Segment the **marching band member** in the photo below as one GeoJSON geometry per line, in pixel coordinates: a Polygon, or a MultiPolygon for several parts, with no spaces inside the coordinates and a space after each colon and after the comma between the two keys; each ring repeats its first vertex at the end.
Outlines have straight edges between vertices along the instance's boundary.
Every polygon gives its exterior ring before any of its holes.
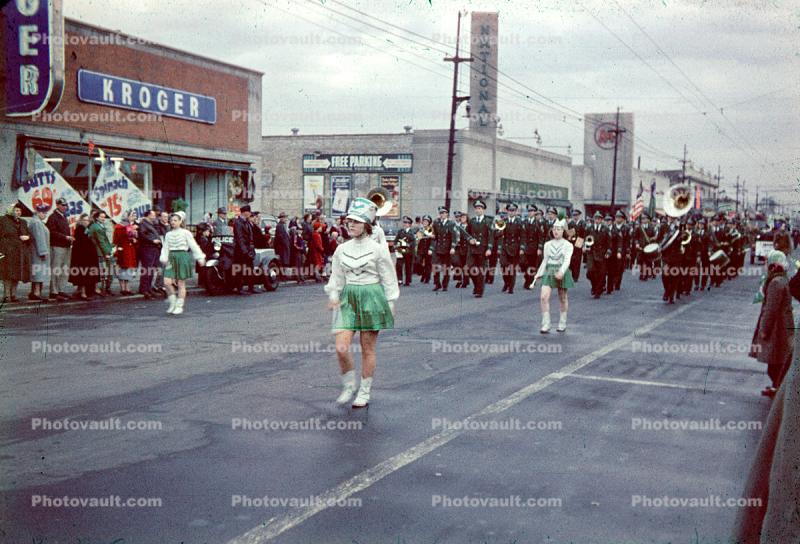
{"type": "Polygon", "coordinates": [[[374,240],[371,236],[373,223],[377,209],[374,203],[364,198],[355,198],[348,211],[346,225],[351,236],[350,240],[338,246],[333,256],[330,277],[325,289],[329,297],[328,309],[334,310],[332,331],[335,335],[336,350],[342,376],[343,389],[336,401],[339,405],[348,403],[356,391],[354,364],[349,349],[356,332],[360,332],[362,359],[361,381],[352,408],[363,408],[369,404],[372,381],[376,365],[376,347],[379,330],[394,328],[394,302],[400,297],[396,273],[387,247],[374,240]]]}
{"type": "Polygon", "coordinates": [[[526,289],[532,289],[531,283],[539,265],[539,259],[542,253],[543,244],[539,243],[543,236],[540,221],[537,215],[540,212],[535,204],[528,204],[527,208],[528,216],[524,223],[524,271],[524,283],[523,287],[526,289]]]}
{"type": "Polygon", "coordinates": [[[396,235],[395,242],[396,264],[395,266],[398,279],[398,284],[402,284],[406,286],[410,286],[413,278],[413,265],[415,257],[415,251],[416,239],[412,231],[412,219],[408,216],[403,216],[403,228],[399,229],[396,235]]]}
{"type": "Polygon", "coordinates": [[[434,287],[433,291],[447,291],[450,278],[450,272],[451,260],[455,254],[459,239],[454,223],[448,218],[449,210],[443,206],[438,208],[439,219],[433,223],[433,235],[432,248],[428,252],[432,257],[432,264],[434,272],[434,287]],[[440,281],[440,273],[444,277],[440,281]]]}
{"type": "Polygon", "coordinates": [[[587,247],[587,275],[592,285],[591,293],[594,299],[600,298],[604,290],[606,279],[606,262],[611,253],[610,242],[610,234],[603,222],[603,216],[600,211],[596,211],[593,217],[594,222],[591,226],[587,228],[587,238],[592,237],[592,245],[587,247]]]}
{"type": "Polygon", "coordinates": [[[160,256],[161,265],[165,265],[164,274],[164,283],[168,293],[168,306],[167,313],[176,315],[183,314],[186,295],[185,281],[193,276],[194,270],[192,256],[202,267],[205,262],[205,255],[190,232],[182,226],[186,214],[180,211],[170,215],[169,222],[172,230],[166,233],[160,256]],[[177,299],[175,287],[177,285],[177,299]]]}
{"type": "Polygon", "coordinates": [[[609,263],[607,292],[610,294],[614,291],[620,290],[622,278],[626,266],[625,262],[629,244],[630,234],[625,223],[626,215],[621,209],[616,211],[614,222],[611,226],[612,240],[612,254],[609,263]]]}
{"type": "Polygon", "coordinates": [[[468,252],[467,267],[474,286],[473,294],[477,299],[483,296],[484,287],[485,259],[491,255],[491,248],[494,244],[494,231],[492,227],[493,219],[484,214],[486,206],[482,200],[474,200],[473,207],[476,215],[470,219],[467,225],[467,232],[470,246],[468,252]]]}
{"type": "Polygon", "coordinates": [[[469,283],[469,274],[466,266],[469,247],[469,238],[466,232],[468,221],[468,217],[466,213],[457,212],[455,214],[457,224],[456,229],[459,235],[459,239],[454,258],[454,278],[456,281],[456,288],[466,288],[469,283]]]}
{"type": "Polygon", "coordinates": [[[668,216],[668,227],[663,231],[663,237],[658,241],[661,247],[662,267],[661,265],[662,283],[664,291],[662,299],[669,304],[673,304],[679,285],[679,270],[681,262],[680,228],[679,219],[673,216],[668,216]]]}
{"type": "Polygon", "coordinates": [[[542,278],[542,283],[540,299],[542,315],[542,321],[540,331],[543,335],[550,331],[550,297],[552,289],[557,289],[560,303],[560,317],[557,331],[562,332],[566,331],[568,304],[567,290],[575,286],[569,268],[573,251],[573,245],[563,237],[567,225],[565,219],[561,218],[553,222],[552,233],[553,238],[545,243],[542,262],[534,279],[534,284],[537,279],[542,278]]]}
{"type": "Polygon", "coordinates": [[[648,213],[644,212],[641,216],[641,222],[636,232],[637,260],[640,270],[639,278],[641,282],[654,278],[654,273],[653,268],[655,264],[653,256],[644,253],[645,246],[655,242],[657,238],[655,230],[651,223],[651,218],[648,213]]]}
{"type": "Polygon", "coordinates": [[[521,220],[517,216],[518,206],[514,203],[510,203],[505,207],[508,212],[508,216],[502,238],[502,246],[499,252],[500,263],[503,279],[503,291],[509,294],[513,294],[516,281],[517,269],[520,261],[520,257],[524,254],[524,227],[521,220]]]}
{"type": "Polygon", "coordinates": [[[586,234],[586,226],[581,217],[582,213],[579,209],[572,210],[572,219],[568,224],[568,231],[571,235],[568,239],[573,245],[573,253],[570,265],[570,270],[574,281],[577,282],[579,278],[583,254],[583,244],[586,234]]]}
{"type": "Polygon", "coordinates": [[[428,215],[422,216],[422,227],[417,230],[415,235],[417,239],[417,261],[419,265],[421,279],[421,283],[430,283],[432,266],[430,249],[433,235],[428,232],[433,230],[431,226],[432,218],[428,215]]]}

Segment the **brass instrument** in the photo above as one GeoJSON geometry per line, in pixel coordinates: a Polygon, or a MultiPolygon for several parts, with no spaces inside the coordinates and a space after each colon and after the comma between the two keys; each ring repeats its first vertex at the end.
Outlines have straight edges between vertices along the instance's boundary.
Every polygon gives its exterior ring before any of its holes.
{"type": "Polygon", "coordinates": [[[431,226],[421,228],[417,231],[415,236],[417,240],[421,240],[424,238],[433,238],[434,236],[433,227],[431,226]]]}
{"type": "Polygon", "coordinates": [[[592,234],[588,234],[585,239],[583,246],[587,249],[591,249],[595,242],[594,237],[592,234]]]}
{"type": "Polygon", "coordinates": [[[457,227],[462,235],[464,236],[467,242],[468,243],[472,243],[473,241],[477,242],[477,240],[467,232],[465,228],[458,224],[457,227]]]}
{"type": "Polygon", "coordinates": [[[686,246],[691,243],[692,238],[692,234],[691,232],[687,230],[682,233],[681,238],[681,244],[682,246],[686,246]]]}
{"type": "Polygon", "coordinates": [[[687,184],[679,184],[671,187],[669,191],[664,196],[664,202],[663,207],[666,214],[671,217],[680,217],[686,214],[692,209],[694,202],[694,195],[691,187],[687,184]]]}
{"type": "Polygon", "coordinates": [[[502,218],[498,217],[494,219],[494,227],[496,231],[501,232],[507,227],[506,223],[502,218]]]}
{"type": "Polygon", "coordinates": [[[392,210],[393,204],[392,197],[388,190],[382,187],[372,188],[367,194],[366,198],[374,203],[378,209],[376,213],[377,218],[387,214],[392,210]]]}
{"type": "Polygon", "coordinates": [[[396,240],[395,244],[395,248],[398,253],[405,254],[410,248],[410,244],[405,238],[401,238],[396,240]]]}

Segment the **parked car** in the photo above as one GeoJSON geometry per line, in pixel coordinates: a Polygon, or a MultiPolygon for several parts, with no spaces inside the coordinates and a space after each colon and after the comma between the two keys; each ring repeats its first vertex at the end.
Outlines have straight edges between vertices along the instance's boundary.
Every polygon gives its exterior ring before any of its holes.
{"type": "MultiPolygon", "coordinates": [[[[234,244],[232,235],[216,235],[212,237],[214,252],[206,262],[202,272],[204,274],[206,290],[211,295],[219,295],[231,292],[234,288],[233,263],[234,244]]],[[[261,282],[266,291],[275,291],[279,285],[279,261],[273,249],[256,249],[257,273],[263,278],[261,282]]]]}

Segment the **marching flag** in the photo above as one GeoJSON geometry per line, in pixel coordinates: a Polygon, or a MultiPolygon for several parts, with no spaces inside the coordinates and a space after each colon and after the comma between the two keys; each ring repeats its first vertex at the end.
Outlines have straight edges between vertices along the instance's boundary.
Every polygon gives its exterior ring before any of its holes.
{"type": "Polygon", "coordinates": [[[644,210],[643,197],[643,185],[640,179],[640,186],[636,198],[635,202],[631,210],[630,217],[633,221],[637,220],[638,218],[644,210]]]}
{"type": "Polygon", "coordinates": [[[654,178],[651,183],[650,190],[650,199],[648,209],[648,214],[651,218],[655,217],[656,207],[656,181],[654,178]]]}

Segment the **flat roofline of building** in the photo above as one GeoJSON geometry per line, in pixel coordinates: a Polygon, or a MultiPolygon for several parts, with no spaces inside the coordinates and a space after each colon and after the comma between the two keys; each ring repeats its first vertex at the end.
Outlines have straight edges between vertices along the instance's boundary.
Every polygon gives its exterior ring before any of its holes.
{"type": "Polygon", "coordinates": [[[150,45],[159,47],[172,52],[230,68],[258,75],[263,76],[264,72],[240,66],[202,55],[173,47],[158,42],[154,42],[147,39],[126,34],[118,30],[114,30],[71,18],[65,18],[65,27],[68,24],[89,29],[93,31],[117,35],[123,38],[129,38],[133,40],[141,40],[144,45],[150,45]]]}
{"type": "Polygon", "coordinates": [[[315,137],[364,137],[387,136],[413,136],[414,133],[399,132],[401,133],[302,133],[294,134],[262,135],[261,138],[292,138],[315,137]]]}

